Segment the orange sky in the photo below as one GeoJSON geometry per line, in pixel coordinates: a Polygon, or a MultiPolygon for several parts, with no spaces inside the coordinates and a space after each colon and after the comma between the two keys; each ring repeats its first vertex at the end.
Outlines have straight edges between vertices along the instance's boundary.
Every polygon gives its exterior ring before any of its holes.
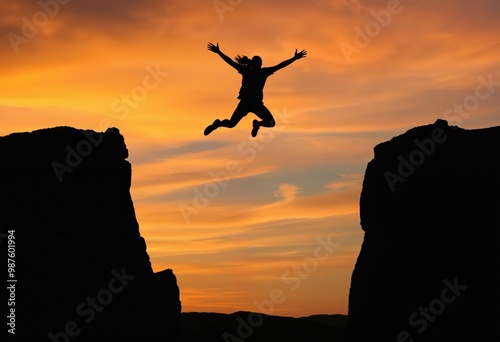
{"type": "Polygon", "coordinates": [[[373,156],[373,146],[418,125],[429,124],[440,118],[467,129],[500,125],[500,5],[499,1],[363,0],[254,0],[186,1],[176,0],[124,1],[72,0],[2,1],[0,28],[0,135],[64,125],[100,131],[117,126],[125,137],[133,167],[132,194],[140,227],[155,271],[171,267],[177,276],[184,311],[232,312],[243,309],[296,317],[318,313],[347,313],[347,300],[351,273],[362,243],[358,203],[366,164],[373,156]],[[247,115],[234,130],[220,129],[205,137],[202,130],[216,118],[228,118],[236,106],[241,76],[205,47],[209,41],[217,43],[226,55],[261,55],[264,66],[274,65],[293,56],[295,49],[306,49],[309,56],[272,75],[266,83],[264,102],[276,117],[277,127],[261,131],[255,139],[250,137],[252,114],[247,115]],[[283,295],[272,307],[266,306],[277,292],[283,295]]]}

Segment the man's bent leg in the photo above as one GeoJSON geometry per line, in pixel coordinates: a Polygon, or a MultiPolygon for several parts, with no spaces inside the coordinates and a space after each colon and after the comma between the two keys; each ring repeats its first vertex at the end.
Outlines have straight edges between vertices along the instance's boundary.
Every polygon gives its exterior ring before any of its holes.
{"type": "Polygon", "coordinates": [[[225,119],[220,122],[220,126],[224,127],[231,128],[235,127],[243,117],[245,117],[248,113],[249,112],[245,105],[241,103],[241,100],[240,102],[235,110],[232,115],[230,119],[225,119]]]}
{"type": "Polygon", "coordinates": [[[242,118],[248,114],[248,112],[245,107],[245,106],[241,104],[241,101],[233,113],[230,119],[226,119],[222,120],[216,119],[211,125],[207,126],[204,132],[205,136],[209,134],[214,130],[220,127],[224,127],[231,128],[235,127],[242,118]]]}
{"type": "Polygon", "coordinates": [[[264,127],[274,127],[276,123],[274,118],[270,111],[265,107],[263,103],[260,103],[255,109],[254,113],[262,120],[259,124],[264,127]]]}
{"type": "Polygon", "coordinates": [[[274,127],[276,122],[270,111],[265,107],[263,103],[261,103],[255,107],[254,112],[262,121],[254,120],[253,123],[253,127],[251,133],[252,137],[255,137],[257,135],[258,131],[261,126],[266,127],[274,127]]]}

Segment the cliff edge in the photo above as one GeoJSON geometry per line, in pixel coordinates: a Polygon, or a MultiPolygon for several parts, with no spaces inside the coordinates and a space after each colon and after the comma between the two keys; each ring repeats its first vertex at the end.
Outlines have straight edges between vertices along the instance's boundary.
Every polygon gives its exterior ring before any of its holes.
{"type": "Polygon", "coordinates": [[[0,138],[0,198],[1,246],[6,258],[12,259],[8,275],[8,304],[6,308],[8,340],[57,341],[178,341],[181,304],[178,287],[172,270],[168,269],[157,273],[153,272],[144,240],[140,234],[130,193],[131,177],[131,164],[126,160],[128,153],[123,137],[117,129],[110,129],[103,133],[66,127],[58,127],[26,133],[16,133],[0,138]]]}
{"type": "Polygon", "coordinates": [[[448,125],[446,121],[438,120],[434,124],[415,128],[375,147],[375,157],[367,166],[360,201],[361,226],[365,233],[364,241],[353,273],[350,291],[347,330],[348,341],[497,341],[500,337],[500,298],[498,294],[500,261],[500,167],[497,154],[500,149],[500,127],[466,130],[448,125]]]}

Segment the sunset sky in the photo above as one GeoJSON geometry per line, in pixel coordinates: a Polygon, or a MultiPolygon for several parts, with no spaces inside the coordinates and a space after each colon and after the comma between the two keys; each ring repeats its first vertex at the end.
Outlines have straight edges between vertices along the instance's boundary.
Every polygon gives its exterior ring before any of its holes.
{"type": "Polygon", "coordinates": [[[207,311],[227,313],[244,310],[298,317],[313,314],[347,314],[350,278],[364,236],[359,223],[359,197],[366,164],[373,158],[373,147],[416,126],[429,124],[445,118],[453,125],[473,129],[500,125],[500,4],[499,0],[328,0],[195,0],[68,0],[14,1],[0,0],[0,136],[55,126],[69,126],[100,131],[116,126],[125,137],[133,170],[131,192],[139,224],[155,271],[172,268],[177,277],[184,312],[207,311]],[[226,55],[261,55],[264,66],[272,66],[293,56],[295,49],[306,49],[309,55],[269,77],[264,92],[264,103],[276,117],[277,127],[261,130],[255,139],[250,136],[254,114],[250,114],[234,129],[220,129],[205,137],[202,130],[216,118],[229,118],[237,104],[241,75],[207,49],[207,42],[217,43],[226,55]]]}

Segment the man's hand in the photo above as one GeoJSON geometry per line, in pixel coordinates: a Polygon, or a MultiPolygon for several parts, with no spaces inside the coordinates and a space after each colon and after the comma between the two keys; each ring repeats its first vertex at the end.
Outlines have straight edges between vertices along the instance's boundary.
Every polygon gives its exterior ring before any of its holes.
{"type": "Polygon", "coordinates": [[[215,53],[219,53],[220,51],[218,44],[217,42],[217,45],[212,44],[214,43],[209,42],[207,45],[208,50],[209,50],[215,53]]]}
{"type": "Polygon", "coordinates": [[[300,59],[306,57],[307,53],[306,49],[299,52],[298,53],[296,48],[294,58],[296,59],[300,59]]]}

